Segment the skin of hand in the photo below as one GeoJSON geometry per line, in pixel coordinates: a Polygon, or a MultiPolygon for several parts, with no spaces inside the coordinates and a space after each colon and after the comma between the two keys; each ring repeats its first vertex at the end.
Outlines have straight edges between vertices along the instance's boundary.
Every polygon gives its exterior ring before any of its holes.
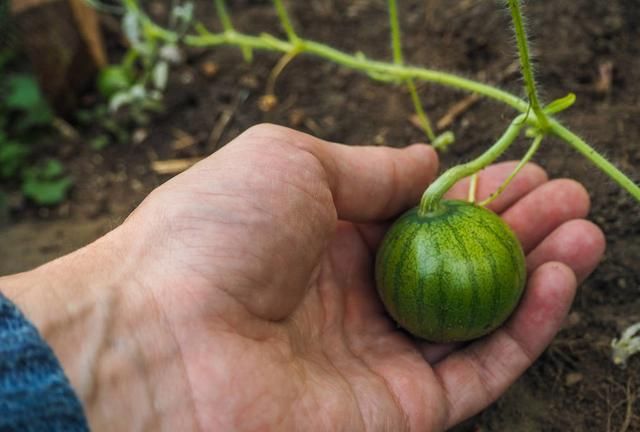
{"type": "MultiPolygon", "coordinates": [[[[590,206],[587,192],[572,180],[548,180],[542,168],[529,164],[490,208],[501,215],[518,236],[527,255],[528,286],[518,309],[505,325],[487,337],[465,345],[435,345],[409,337],[387,317],[376,293],[373,277],[374,252],[392,218],[417,203],[426,185],[435,178],[438,163],[435,151],[424,144],[401,149],[346,146],[330,143],[279,126],[261,125],[252,128],[212,156],[155,190],[124,223],[91,245],[30,272],[0,279],[0,289],[24,311],[52,346],[82,400],[93,430],[376,431],[439,431],[450,427],[490,405],[532,364],[561,327],[578,285],[595,268],[605,250],[602,231],[584,219],[590,206]]],[[[490,195],[515,167],[514,163],[502,163],[486,169],[479,175],[478,200],[490,195]]],[[[469,181],[463,181],[450,190],[449,197],[465,199],[469,181]]]]}

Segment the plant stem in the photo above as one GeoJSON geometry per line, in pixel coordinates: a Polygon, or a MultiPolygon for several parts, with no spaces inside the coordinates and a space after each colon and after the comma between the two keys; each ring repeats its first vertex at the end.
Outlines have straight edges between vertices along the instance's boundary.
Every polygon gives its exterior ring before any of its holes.
{"type": "Polygon", "coordinates": [[[294,29],[282,0],[273,0],[279,18],[282,26],[290,42],[296,44],[299,40],[299,38],[295,32],[294,29]]]}
{"type": "Polygon", "coordinates": [[[521,170],[531,159],[535,154],[539,148],[541,143],[545,136],[541,134],[535,137],[533,142],[529,149],[525,155],[520,161],[516,167],[506,180],[501,184],[499,188],[486,199],[477,204],[481,206],[485,206],[489,204],[499,197],[501,193],[502,193],[515,177],[521,170]]]}
{"type": "Polygon", "coordinates": [[[479,171],[497,159],[513,142],[518,136],[525,123],[526,114],[521,114],[515,118],[502,136],[497,142],[481,155],[470,162],[452,167],[443,174],[430,185],[423,195],[419,207],[418,214],[422,216],[426,215],[437,210],[444,194],[457,182],[462,179],[479,171]]]}
{"type": "Polygon", "coordinates": [[[388,0],[389,19],[390,23],[392,46],[393,55],[393,59],[395,64],[403,64],[403,57],[401,44],[399,20],[398,16],[396,0],[388,0]]]}
{"type": "MultiPolygon", "coordinates": [[[[225,34],[231,34],[236,32],[234,28],[226,7],[225,0],[214,0],[215,2],[216,11],[221,22],[225,34]]],[[[252,57],[252,52],[250,47],[246,45],[240,45],[241,50],[245,61],[250,62],[252,57]]]]}
{"type": "MultiPolygon", "coordinates": [[[[414,107],[417,116],[421,126],[433,146],[437,138],[434,132],[432,127],[431,122],[424,109],[420,100],[414,81],[411,78],[407,80],[407,85],[414,107]]],[[[443,146],[445,149],[448,144],[443,146]]]]}
{"type": "Polygon", "coordinates": [[[605,158],[578,136],[567,129],[555,120],[550,119],[551,132],[555,135],[568,143],[577,151],[588,159],[601,170],[610,177],[620,186],[633,196],[638,201],[640,201],[640,187],[605,158]]]}
{"type": "Polygon", "coordinates": [[[534,77],[533,70],[531,63],[527,36],[520,7],[520,0],[508,0],[510,11],[511,11],[512,21],[516,37],[520,60],[522,74],[525,81],[529,100],[533,111],[537,117],[540,127],[543,131],[547,131],[549,127],[549,123],[547,117],[540,104],[538,97],[538,93],[534,77]]]}
{"type": "Polygon", "coordinates": [[[468,202],[473,203],[475,203],[476,199],[477,188],[478,178],[478,174],[477,172],[473,174],[472,173],[470,180],[468,195],[468,202]]]}
{"type": "MultiPolygon", "coordinates": [[[[328,60],[345,67],[365,73],[376,73],[398,80],[412,78],[478,94],[505,104],[522,113],[527,113],[529,106],[527,102],[512,94],[495,87],[448,73],[424,68],[393,64],[369,59],[360,55],[351,55],[321,43],[300,38],[296,46],[300,54],[310,54],[328,60]]],[[[278,39],[268,34],[262,34],[258,36],[247,35],[235,32],[218,34],[209,32],[200,27],[200,35],[187,35],[183,40],[186,45],[201,47],[208,47],[221,45],[240,46],[268,51],[289,52],[295,47],[291,42],[278,39]]],[[[564,127],[553,118],[548,117],[550,132],[564,140],[575,149],[608,175],[635,198],[640,202],[640,187],[598,153],[579,137],[564,127]]],[[[176,34],[161,27],[154,23],[140,11],[134,0],[122,0],[128,9],[138,12],[143,24],[153,32],[155,36],[167,42],[175,42],[179,39],[176,34]]],[[[526,118],[526,123],[535,127],[540,127],[539,120],[530,116],[526,118]]]]}
{"type": "Polygon", "coordinates": [[[275,86],[277,79],[289,63],[296,57],[297,53],[295,49],[282,56],[274,67],[269,75],[267,82],[266,89],[266,95],[275,95],[275,86]]]}
{"type": "MultiPolygon", "coordinates": [[[[402,65],[404,61],[402,51],[400,27],[396,0],[388,0],[389,19],[390,23],[393,59],[395,65],[402,65]]],[[[431,122],[422,105],[414,82],[412,78],[407,78],[406,82],[416,114],[419,120],[421,126],[429,140],[432,144],[436,141],[436,137],[432,127],[431,122]]]]}
{"type": "Polygon", "coordinates": [[[215,0],[215,6],[217,14],[221,22],[224,32],[233,32],[234,28],[226,8],[225,1],[223,0],[215,0]]]}

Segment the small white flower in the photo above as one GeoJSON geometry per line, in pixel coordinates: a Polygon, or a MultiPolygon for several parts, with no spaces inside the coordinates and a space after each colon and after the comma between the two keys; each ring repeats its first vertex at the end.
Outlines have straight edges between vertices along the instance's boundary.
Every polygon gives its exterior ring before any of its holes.
{"type": "Polygon", "coordinates": [[[625,330],[623,332],[620,339],[614,338],[611,343],[612,351],[612,359],[614,363],[624,369],[630,356],[640,352],[640,333],[637,337],[635,334],[640,332],[640,322],[629,327],[625,330]]]}

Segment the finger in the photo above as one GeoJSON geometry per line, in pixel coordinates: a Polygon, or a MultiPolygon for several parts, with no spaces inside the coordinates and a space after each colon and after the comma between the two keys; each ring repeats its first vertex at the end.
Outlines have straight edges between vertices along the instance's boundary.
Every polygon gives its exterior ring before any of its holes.
{"type": "Polygon", "coordinates": [[[366,224],[356,224],[354,225],[371,254],[374,255],[377,251],[386,233],[392,224],[392,222],[386,222],[388,223],[366,224]]]}
{"type": "MultiPolygon", "coordinates": [[[[547,181],[548,179],[546,172],[539,166],[530,162],[521,170],[502,193],[494,200],[487,207],[497,213],[501,213],[528,193],[547,181]]],[[[479,202],[487,198],[498,189],[513,171],[519,162],[516,161],[510,161],[493,165],[485,169],[478,174],[477,188],[476,193],[476,201],[479,202]]],[[[452,189],[447,193],[446,197],[452,199],[468,200],[470,178],[465,178],[452,187],[452,189]]]]}
{"type": "Polygon", "coordinates": [[[452,343],[436,344],[428,342],[420,341],[419,340],[418,345],[419,349],[424,359],[430,364],[435,364],[445,358],[451,353],[465,345],[462,343],[452,343]]]}
{"type": "Polygon", "coordinates": [[[333,200],[340,219],[356,222],[369,222],[387,219],[410,207],[417,205],[422,193],[435,176],[438,166],[438,155],[432,147],[425,145],[413,145],[403,149],[382,147],[349,146],[327,142],[302,133],[278,126],[262,125],[251,129],[245,135],[256,134],[263,142],[266,137],[298,147],[312,154],[322,166],[326,174],[326,180],[333,196],[333,200]]]}
{"type": "Polygon", "coordinates": [[[572,220],[561,225],[540,243],[527,257],[527,267],[530,274],[546,262],[553,261],[562,262],[571,268],[575,274],[579,283],[585,280],[601,260],[605,250],[605,239],[601,230],[594,224],[585,220],[572,220]]]}
{"type": "Polygon", "coordinates": [[[545,183],[523,198],[503,213],[502,217],[513,230],[519,239],[526,254],[532,250],[548,235],[561,224],[569,220],[583,218],[588,214],[590,203],[589,195],[582,185],[572,180],[560,179],[545,183]]]}
{"type": "Polygon", "coordinates": [[[386,220],[409,208],[417,205],[425,189],[434,178],[437,172],[438,162],[437,154],[432,147],[424,145],[413,145],[403,149],[397,149],[381,147],[356,147],[333,144],[327,144],[322,147],[325,151],[325,166],[330,176],[330,182],[338,215],[342,219],[357,222],[386,220]]]}
{"type": "Polygon", "coordinates": [[[452,354],[433,368],[440,379],[446,394],[449,407],[448,428],[476,413],[494,401],[528,368],[550,342],[561,326],[568,311],[576,289],[576,279],[572,270],[563,264],[554,262],[542,265],[531,276],[525,296],[515,314],[505,326],[497,330],[486,338],[475,342],[462,350],[452,354]]]}

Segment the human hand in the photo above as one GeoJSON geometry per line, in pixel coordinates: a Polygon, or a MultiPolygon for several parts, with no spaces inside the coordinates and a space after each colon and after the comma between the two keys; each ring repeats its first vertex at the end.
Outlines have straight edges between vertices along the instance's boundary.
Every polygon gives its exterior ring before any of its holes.
{"type": "MultiPolygon", "coordinates": [[[[527,254],[529,284],[520,306],[508,322],[492,334],[466,346],[433,345],[408,336],[388,318],[376,294],[373,273],[374,252],[391,218],[418,202],[420,195],[437,172],[437,154],[427,146],[412,146],[404,150],[350,147],[327,143],[300,133],[274,126],[253,127],[222,150],[154,191],[124,224],[97,243],[38,271],[38,275],[59,275],[72,290],[59,288],[54,297],[67,300],[64,322],[75,321],[76,337],[63,337],[53,324],[62,321],[25,296],[16,300],[52,344],[84,402],[93,429],[123,430],[145,427],[156,430],[444,430],[488,406],[535,360],[560,328],[578,284],[595,268],[605,248],[600,229],[583,219],[589,210],[589,197],[581,186],[570,180],[548,181],[542,169],[529,164],[491,207],[514,229],[527,254]],[[81,269],[81,283],[67,275],[72,268],[81,269]]],[[[511,162],[490,167],[480,175],[478,197],[488,196],[515,167],[511,162]]],[[[463,181],[450,192],[451,197],[464,198],[467,187],[463,181]]]]}

